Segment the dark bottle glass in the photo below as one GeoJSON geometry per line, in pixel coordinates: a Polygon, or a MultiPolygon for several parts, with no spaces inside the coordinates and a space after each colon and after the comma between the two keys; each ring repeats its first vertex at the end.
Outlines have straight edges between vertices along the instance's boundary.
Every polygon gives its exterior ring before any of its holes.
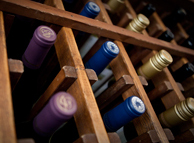
{"type": "Polygon", "coordinates": [[[156,8],[151,4],[147,4],[142,10],[140,13],[144,15],[148,18],[156,11],[156,8]]]}
{"type": "Polygon", "coordinates": [[[192,63],[189,63],[185,64],[174,72],[172,74],[175,80],[175,81],[180,82],[184,81],[186,79],[194,74],[194,65],[192,63]]]}
{"type": "Polygon", "coordinates": [[[118,130],[120,128],[125,125],[129,122],[133,120],[133,119],[142,115],[145,111],[145,106],[142,100],[139,98],[135,96],[132,96],[128,98],[123,102],[108,112],[104,114],[103,119],[105,127],[106,128],[108,132],[114,132],[118,130]]]}
{"type": "Polygon", "coordinates": [[[178,8],[176,9],[170,14],[163,19],[164,24],[168,27],[171,28],[177,24],[177,23],[182,21],[186,16],[187,15],[186,11],[182,8],[178,8]]]}
{"type": "Polygon", "coordinates": [[[28,113],[34,103],[39,97],[38,98],[36,94],[37,84],[37,76],[39,72],[38,68],[39,69],[43,61],[49,50],[54,43],[56,39],[56,33],[50,28],[46,26],[39,26],[34,32],[33,36],[27,48],[22,57],[22,59],[24,66],[24,72],[21,77],[13,92],[13,103],[14,107],[15,119],[19,121],[19,122],[23,120],[28,113]]]}
{"type": "Polygon", "coordinates": [[[23,138],[30,137],[34,138],[34,139],[37,143],[41,143],[48,142],[49,139],[54,132],[62,125],[70,119],[72,118],[75,113],[77,109],[77,104],[74,98],[68,93],[62,91],[53,95],[49,101],[46,105],[40,112],[33,120],[32,122],[27,122],[23,124],[16,126],[17,128],[17,133],[19,138],[23,138]]]}
{"type": "Polygon", "coordinates": [[[194,49],[194,40],[192,36],[189,36],[181,45],[181,46],[186,47],[192,49],[194,49]]]}
{"type": "Polygon", "coordinates": [[[98,76],[112,60],[119,54],[119,50],[118,46],[114,43],[110,41],[106,41],[108,42],[105,42],[97,52],[90,58],[88,62],[86,62],[85,67],[85,68],[92,69],[93,69],[96,73],[98,76]]]}
{"type": "Polygon", "coordinates": [[[174,39],[174,35],[169,29],[167,30],[161,34],[158,38],[159,39],[169,42],[173,39],[174,39]]]}

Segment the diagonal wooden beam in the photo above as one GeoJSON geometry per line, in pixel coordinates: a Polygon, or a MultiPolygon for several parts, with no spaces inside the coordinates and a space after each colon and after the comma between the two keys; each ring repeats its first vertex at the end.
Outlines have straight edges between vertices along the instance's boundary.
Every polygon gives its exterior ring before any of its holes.
{"type": "Polygon", "coordinates": [[[20,15],[40,20],[67,27],[75,29],[105,37],[113,39],[143,47],[154,50],[166,49],[168,51],[172,54],[182,56],[194,56],[194,50],[182,47],[178,45],[174,45],[170,43],[147,36],[145,36],[141,34],[135,33],[125,29],[99,21],[87,18],[73,13],[58,9],[42,4],[30,1],[22,0],[0,0],[0,10],[20,15]]]}
{"type": "Polygon", "coordinates": [[[1,114],[0,123],[0,143],[16,143],[16,137],[15,128],[13,111],[12,102],[11,88],[9,74],[7,54],[5,37],[4,22],[3,16],[3,12],[0,11],[0,82],[0,91],[1,95],[0,102],[0,116],[1,114]]]}

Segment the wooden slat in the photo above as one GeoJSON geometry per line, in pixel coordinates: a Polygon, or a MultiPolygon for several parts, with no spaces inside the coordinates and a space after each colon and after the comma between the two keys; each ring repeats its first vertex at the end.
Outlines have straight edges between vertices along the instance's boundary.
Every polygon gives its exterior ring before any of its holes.
{"type": "MultiPolygon", "coordinates": [[[[59,32],[57,36],[57,39],[55,43],[55,47],[59,62],[59,63],[61,67],[65,65],[74,66],[76,70],[77,74],[77,79],[71,86],[67,91],[69,93],[73,96],[74,96],[77,102],[78,109],[74,116],[74,117],[79,135],[81,136],[85,134],[95,134],[98,142],[110,142],[103,123],[98,107],[87,76],[81,57],[78,50],[72,30],[68,28],[63,27],[59,32]]],[[[58,4],[54,6],[58,7],[56,8],[62,8],[63,10],[58,10],[61,12],[65,13],[63,6],[61,1],[56,3],[58,4]]],[[[55,11],[59,11],[57,10],[55,9],[55,11]]],[[[62,16],[62,15],[58,13],[58,14],[62,16]]]]}
{"type": "Polygon", "coordinates": [[[10,59],[8,60],[9,68],[10,75],[11,85],[12,91],[13,91],[19,80],[24,71],[24,69],[23,62],[19,60],[10,59]]]}
{"type": "Polygon", "coordinates": [[[119,27],[91,19],[81,16],[68,12],[54,8],[41,4],[29,1],[23,0],[1,0],[0,3],[0,8],[1,10],[28,17],[33,18],[40,20],[67,27],[72,28],[86,32],[109,38],[114,39],[131,44],[132,44],[155,50],[165,49],[171,53],[172,54],[183,56],[193,56],[194,54],[194,50],[193,50],[176,45],[171,44],[167,42],[153,38],[148,36],[144,36],[141,34],[135,33],[119,27]]]}
{"type": "Polygon", "coordinates": [[[8,60],[6,47],[5,34],[4,25],[3,12],[0,11],[0,51],[0,91],[1,95],[0,102],[0,112],[1,116],[0,121],[0,142],[3,143],[16,143],[16,137],[14,120],[12,103],[11,88],[9,76],[8,60]]]}
{"type": "Polygon", "coordinates": [[[116,81],[113,85],[106,90],[100,95],[96,98],[97,103],[100,110],[102,110],[104,108],[114,100],[128,89],[133,85],[134,85],[133,81],[129,75],[123,75],[120,79],[116,81]]]}
{"type": "Polygon", "coordinates": [[[68,66],[64,66],[60,71],[52,82],[46,90],[33,107],[31,111],[29,119],[31,119],[35,117],[41,110],[46,104],[52,96],[54,94],[59,91],[65,91],[74,83],[77,78],[77,75],[74,67],[68,66]]]}
{"type": "Polygon", "coordinates": [[[148,93],[148,98],[149,96],[150,101],[156,99],[156,98],[160,98],[166,94],[173,90],[173,88],[171,84],[169,83],[171,82],[165,81],[163,82],[159,85],[153,89],[153,90],[148,93]]]}
{"type": "MultiPolygon", "coordinates": [[[[147,96],[133,66],[128,56],[122,43],[117,41],[115,41],[115,44],[117,44],[120,50],[120,52],[118,56],[110,63],[111,68],[113,71],[114,75],[117,81],[121,76],[125,75],[129,75],[131,76],[133,80],[135,85],[129,89],[125,92],[124,91],[123,98],[125,99],[130,96],[134,95],[139,96],[144,102],[146,106],[147,111],[146,112],[144,115],[138,118],[137,117],[138,123],[135,125],[138,126],[136,129],[139,127],[139,135],[144,133],[150,130],[154,129],[157,131],[160,141],[163,142],[167,143],[168,141],[164,132],[159,122],[155,113],[147,96]],[[135,95],[134,92],[133,91],[135,91],[135,95]]],[[[100,1],[96,1],[96,3],[100,6],[101,10],[101,14],[103,15],[104,21],[110,24],[113,24],[107,16],[107,13],[103,5],[100,1]]]]}

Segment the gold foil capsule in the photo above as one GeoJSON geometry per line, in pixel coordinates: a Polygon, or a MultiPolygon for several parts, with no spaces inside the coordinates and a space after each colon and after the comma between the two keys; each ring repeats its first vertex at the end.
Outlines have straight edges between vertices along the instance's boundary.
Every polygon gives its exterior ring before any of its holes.
{"type": "Polygon", "coordinates": [[[126,28],[127,29],[131,31],[133,31],[137,33],[142,33],[143,30],[148,26],[150,22],[148,18],[142,14],[138,14],[137,17],[132,20],[126,28]]]}
{"type": "Polygon", "coordinates": [[[107,4],[108,6],[109,4],[110,10],[111,8],[110,13],[112,13],[113,14],[120,10],[120,7],[124,4],[124,0],[109,0],[107,4]]]}
{"type": "Polygon", "coordinates": [[[160,51],[152,57],[144,64],[139,68],[138,69],[137,71],[139,75],[143,76],[148,80],[150,79],[163,70],[163,68],[167,67],[170,63],[172,63],[173,60],[171,56],[167,51],[163,50],[160,51]]]}
{"type": "Polygon", "coordinates": [[[165,111],[159,115],[159,119],[161,123],[164,127],[169,127],[169,128],[177,125],[192,118],[193,116],[194,118],[194,98],[191,98],[191,97],[175,105],[169,109],[165,111]]]}

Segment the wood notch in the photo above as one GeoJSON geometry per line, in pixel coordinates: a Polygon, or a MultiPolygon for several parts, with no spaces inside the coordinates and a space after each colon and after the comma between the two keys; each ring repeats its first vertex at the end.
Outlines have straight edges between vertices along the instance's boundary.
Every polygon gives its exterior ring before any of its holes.
{"type": "Polygon", "coordinates": [[[97,81],[98,81],[98,78],[94,70],[90,69],[86,69],[86,73],[90,82],[91,86],[97,81]]]}
{"type": "Polygon", "coordinates": [[[18,82],[21,77],[22,73],[23,75],[24,69],[23,62],[19,60],[12,59],[8,59],[8,63],[10,75],[11,85],[12,91],[13,91],[18,82]]]}
{"type": "Polygon", "coordinates": [[[173,90],[173,88],[170,82],[168,81],[163,81],[160,85],[156,86],[153,90],[148,93],[148,96],[150,100],[151,101],[157,98],[160,98],[168,93],[173,90]]]}
{"type": "Polygon", "coordinates": [[[60,71],[49,86],[46,90],[33,107],[31,111],[29,119],[31,119],[35,117],[41,110],[46,104],[52,96],[55,93],[59,91],[65,91],[74,83],[77,78],[77,75],[74,67],[68,66],[63,66],[60,71]]]}
{"type": "Polygon", "coordinates": [[[176,82],[179,89],[181,89],[179,90],[183,92],[184,90],[184,89],[181,83],[177,82],[176,82]]]}
{"type": "Polygon", "coordinates": [[[34,140],[29,138],[30,139],[19,139],[18,138],[17,143],[35,143],[35,141],[34,140]]]}
{"type": "Polygon", "coordinates": [[[142,76],[138,76],[140,81],[141,82],[143,86],[148,86],[148,83],[146,79],[144,79],[146,78],[142,76]]]}
{"type": "Polygon", "coordinates": [[[174,143],[180,143],[193,142],[194,140],[194,128],[192,128],[186,131],[180,135],[178,135],[176,136],[174,141],[171,142],[174,143]]]}
{"type": "Polygon", "coordinates": [[[134,83],[131,77],[132,76],[127,75],[123,75],[120,79],[115,82],[112,86],[107,89],[100,95],[96,98],[97,103],[100,110],[104,109],[104,108],[117,98],[119,96],[123,93],[128,89],[134,85],[134,83]]]}
{"type": "MultiPolygon", "coordinates": [[[[98,143],[97,139],[95,134],[86,134],[84,135],[83,135],[78,139],[75,141],[73,142],[76,143],[98,143]]],[[[119,134],[112,132],[114,133],[108,133],[108,136],[111,143],[121,143],[120,139],[118,135],[119,134]]]]}

